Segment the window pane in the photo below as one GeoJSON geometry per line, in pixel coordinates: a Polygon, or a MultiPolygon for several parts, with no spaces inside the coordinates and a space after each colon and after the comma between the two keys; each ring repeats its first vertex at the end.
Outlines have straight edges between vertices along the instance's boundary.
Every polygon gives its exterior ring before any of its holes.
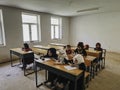
{"type": "Polygon", "coordinates": [[[54,26],[51,26],[51,38],[54,39],[54,26]]]}
{"type": "Polygon", "coordinates": [[[37,41],[38,39],[38,34],[37,29],[37,25],[31,25],[31,31],[32,37],[32,41],[37,41]]]}
{"type": "Polygon", "coordinates": [[[59,23],[59,19],[57,18],[51,18],[51,24],[53,24],[58,25],[59,23]]]}
{"type": "Polygon", "coordinates": [[[41,35],[38,35],[42,33],[39,31],[40,27],[40,20],[39,22],[40,18],[39,15],[32,14],[28,13],[22,13],[22,24],[25,25],[29,25],[27,26],[22,26],[26,29],[22,31],[27,33],[27,36],[24,32],[23,34],[24,38],[24,41],[37,41],[41,40],[41,35]]]}
{"type": "Polygon", "coordinates": [[[23,24],[23,37],[24,41],[30,41],[30,36],[29,29],[29,25],[25,24],[23,24]]]}
{"type": "Polygon", "coordinates": [[[55,38],[57,38],[58,40],[59,36],[59,27],[57,26],[55,26],[55,38]]]}
{"type": "Polygon", "coordinates": [[[36,15],[32,15],[22,14],[22,22],[25,23],[37,23],[37,19],[36,15]]]}
{"type": "Polygon", "coordinates": [[[61,20],[63,20],[61,18],[51,17],[51,39],[61,39],[62,38],[62,34],[61,27],[62,29],[61,25],[62,27],[61,23],[62,24],[61,20]]]}

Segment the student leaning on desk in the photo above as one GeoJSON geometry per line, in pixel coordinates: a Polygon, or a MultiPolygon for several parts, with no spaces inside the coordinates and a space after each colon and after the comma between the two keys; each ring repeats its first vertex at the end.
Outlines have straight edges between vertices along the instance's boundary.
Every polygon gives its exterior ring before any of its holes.
{"type": "MultiPolygon", "coordinates": [[[[49,50],[48,48],[47,54],[44,56],[42,57],[47,58],[51,58],[57,60],[58,60],[58,56],[56,52],[56,49],[54,48],[50,48],[49,50]]],[[[57,77],[57,75],[49,71],[48,74],[48,81],[46,82],[50,83],[49,86],[52,87],[54,86],[54,82],[57,77]]]]}
{"type": "MultiPolygon", "coordinates": [[[[67,79],[63,77],[65,77],[57,76],[56,80],[55,80],[56,82],[55,88],[61,88],[61,89],[59,89],[59,90],[66,90],[65,88],[69,88],[69,90],[74,90],[74,82],[72,82],[67,79]]],[[[70,66],[79,68],[80,69],[85,71],[86,70],[86,67],[84,62],[84,57],[81,55],[80,54],[77,54],[75,55],[73,54],[73,57],[72,60],[71,60],[72,62],[69,62],[67,64],[69,64],[70,66]]],[[[55,90],[58,90],[58,89],[55,89],[55,90]]],[[[69,60],[68,60],[69,61],[69,60]]],[[[68,89],[67,90],[68,90],[68,89]]]]}
{"type": "MultiPolygon", "coordinates": [[[[65,64],[69,64],[70,63],[73,64],[73,67],[75,65],[83,63],[84,64],[84,58],[83,57],[87,56],[87,54],[86,51],[84,50],[84,46],[82,42],[80,42],[78,43],[78,48],[75,50],[75,52],[71,49],[71,46],[69,45],[66,46],[66,49],[62,50],[62,53],[61,50],[59,51],[60,53],[59,53],[59,58],[57,58],[61,60],[62,57],[62,62],[64,62],[65,64]],[[65,59],[63,60],[63,59],[65,59]],[[64,51],[64,52],[63,51],[64,51]],[[74,63],[74,64],[73,63],[74,63]]],[[[83,67],[85,68],[84,66],[86,65],[83,65],[83,67]]],[[[82,67],[81,69],[83,69],[82,67]]],[[[85,69],[84,70],[85,70],[85,69]]]]}
{"type": "Polygon", "coordinates": [[[79,68],[79,69],[86,70],[86,68],[83,56],[80,54],[76,54],[73,58],[73,64],[70,66],[75,66],[79,68]]]}
{"type": "MultiPolygon", "coordinates": [[[[48,80],[46,84],[48,86],[53,89],[52,90],[58,90],[59,87],[59,90],[62,90],[60,88],[64,88],[64,85],[66,83],[66,79],[64,79],[65,81],[63,82],[63,78],[58,75],[57,75],[50,71],[48,71],[48,80]]],[[[60,62],[61,59],[58,59],[58,55],[57,56],[56,49],[55,48],[50,48],[50,49],[48,49],[47,54],[45,56],[43,56],[44,58],[52,58],[53,59],[60,62]]],[[[63,56],[64,56],[63,54],[63,52],[60,53],[60,55],[63,55],[62,58],[64,58],[63,56]]],[[[66,57],[66,56],[65,56],[66,57]]],[[[56,63],[57,64],[57,63],[56,63]]]]}
{"type": "MultiPolygon", "coordinates": [[[[66,53],[60,53],[59,57],[56,53],[56,49],[54,48],[50,48],[49,50],[48,48],[47,54],[43,57],[46,58],[53,58],[57,61],[61,62],[60,60],[62,60],[62,65],[63,64],[67,64],[72,63],[69,65],[74,66],[75,66],[79,68],[80,69],[86,70],[85,69],[85,68],[84,65],[85,67],[84,60],[84,59],[82,55],[78,54],[74,55],[76,54],[73,54],[70,50],[72,49],[66,49],[71,53],[68,54],[66,50],[66,53]],[[59,58],[64,58],[64,60],[62,59],[59,58]],[[66,59],[70,59],[71,60],[68,60],[66,59]],[[69,56],[68,57],[68,58],[65,57],[69,56]],[[67,63],[66,60],[68,61],[67,63]]],[[[70,84],[71,90],[73,90],[71,89],[75,87],[71,85],[74,83],[72,82],[71,82],[65,78],[53,73],[49,71],[48,74],[48,83],[45,84],[47,85],[54,89],[57,88],[61,88],[62,89],[66,87],[66,85],[70,84]]]]}

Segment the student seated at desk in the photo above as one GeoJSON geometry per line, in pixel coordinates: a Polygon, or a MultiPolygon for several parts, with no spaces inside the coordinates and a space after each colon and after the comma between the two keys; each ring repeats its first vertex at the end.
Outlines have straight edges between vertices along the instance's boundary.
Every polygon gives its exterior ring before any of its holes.
{"type": "MultiPolygon", "coordinates": [[[[28,63],[29,64],[30,64],[34,62],[34,54],[32,53],[28,56],[30,57],[25,57],[23,62],[23,59],[22,62],[23,64],[22,69],[26,69],[28,63]]],[[[31,51],[32,51],[32,50],[27,43],[22,44],[25,46],[21,49],[26,52],[31,51]]]]}
{"type": "Polygon", "coordinates": [[[66,65],[69,61],[70,63],[73,57],[74,51],[72,50],[70,45],[67,45],[66,48],[66,56],[64,60],[64,61],[66,65]]]}
{"type": "Polygon", "coordinates": [[[94,50],[99,51],[101,51],[99,58],[100,59],[102,59],[102,54],[103,48],[102,50],[101,45],[98,41],[98,43],[96,43],[96,48],[95,46],[94,50]]]}
{"type": "Polygon", "coordinates": [[[67,54],[72,54],[73,52],[72,48],[71,50],[71,45],[67,45],[66,48],[66,54],[69,55],[67,54]]]}
{"type": "Polygon", "coordinates": [[[59,50],[59,54],[66,54],[66,46],[63,46],[63,48],[59,50]]]}
{"type": "Polygon", "coordinates": [[[83,42],[79,42],[76,49],[73,51],[77,54],[80,54],[85,57],[86,55],[87,57],[87,54],[84,48],[84,46],[83,42]]]}
{"type": "Polygon", "coordinates": [[[83,46],[85,47],[84,48],[85,50],[89,50],[89,45],[87,44],[83,46]]]}
{"type": "Polygon", "coordinates": [[[28,51],[32,51],[32,50],[27,43],[24,43],[24,48],[23,46],[22,50],[27,52],[28,51]]]}
{"type": "Polygon", "coordinates": [[[102,43],[97,42],[95,46],[94,50],[98,51],[102,51],[101,44],[102,43]]]}
{"type": "Polygon", "coordinates": [[[94,50],[99,51],[101,51],[100,56],[99,54],[99,58],[98,56],[94,61],[94,63],[97,63],[96,69],[96,73],[98,68],[100,71],[100,62],[102,59],[102,53],[103,49],[101,48],[101,44],[98,42],[97,42],[95,47],[94,50]]]}
{"type": "Polygon", "coordinates": [[[79,69],[86,70],[86,68],[83,56],[80,54],[76,54],[73,58],[73,62],[72,66],[78,67],[79,69]]]}
{"type": "Polygon", "coordinates": [[[58,58],[60,62],[63,62],[65,60],[63,59],[67,57],[66,50],[66,46],[64,46],[62,47],[64,48],[59,50],[58,58]]]}
{"type": "MultiPolygon", "coordinates": [[[[84,57],[80,54],[76,54],[73,58],[73,64],[70,66],[75,66],[84,71],[86,70],[85,62],[84,61],[84,57]]],[[[70,86],[69,84],[70,88],[70,90],[74,90],[74,86],[75,88],[74,83],[75,82],[70,82],[70,86]]],[[[81,83],[82,82],[78,82],[79,86],[81,83]]]]}
{"type": "Polygon", "coordinates": [[[48,48],[47,54],[43,57],[48,58],[52,58],[57,60],[58,58],[58,54],[57,56],[56,49],[54,48],[50,48],[49,50],[48,48]]]}
{"type": "MultiPolygon", "coordinates": [[[[49,50],[48,48],[47,54],[43,57],[46,58],[51,58],[57,60],[58,59],[58,55],[56,53],[56,49],[54,48],[50,48],[49,50]]],[[[48,81],[46,82],[50,82],[50,87],[53,87],[54,86],[54,82],[57,77],[57,75],[49,71],[48,74],[48,81]]]]}
{"type": "MultiPolygon", "coordinates": [[[[75,88],[74,83],[75,82],[72,82],[65,78],[60,76],[58,76],[57,79],[56,83],[57,81],[56,86],[56,88],[61,88],[59,89],[54,89],[57,90],[66,90],[66,88],[70,88],[69,89],[70,90],[74,90],[74,86],[75,88]]],[[[73,58],[72,60],[74,61],[70,64],[72,67],[76,67],[80,69],[85,71],[86,70],[86,66],[85,65],[83,56],[79,54],[76,54],[73,58]]],[[[67,90],[68,90],[68,89],[67,89],[67,90]]]]}

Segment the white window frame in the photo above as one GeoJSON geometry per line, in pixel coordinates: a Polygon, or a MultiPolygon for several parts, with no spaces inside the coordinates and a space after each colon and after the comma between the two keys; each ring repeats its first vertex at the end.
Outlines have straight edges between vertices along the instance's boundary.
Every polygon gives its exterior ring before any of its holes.
{"type": "Polygon", "coordinates": [[[40,42],[41,40],[41,32],[40,19],[40,15],[36,14],[28,13],[22,12],[22,14],[34,16],[38,17],[37,18],[37,23],[26,23],[22,21],[22,25],[26,24],[27,25],[29,26],[29,32],[30,38],[29,36],[30,40],[28,41],[24,41],[24,37],[23,36],[23,41],[26,42],[30,43],[29,42],[40,42]],[[31,26],[33,25],[37,25],[37,34],[38,38],[37,36],[38,40],[34,40],[34,41],[32,39],[32,33],[31,26]]]}
{"type": "Polygon", "coordinates": [[[59,22],[58,24],[53,24],[51,23],[51,28],[53,26],[54,27],[54,33],[52,37],[52,30],[51,30],[51,38],[52,40],[59,40],[62,39],[62,18],[59,17],[53,17],[52,15],[51,20],[53,18],[53,19],[58,19],[58,22],[59,22]],[[55,31],[55,26],[58,26],[58,28],[59,30],[58,30],[59,32],[58,32],[59,34],[58,34],[59,35],[58,38],[55,37],[55,33],[57,32],[55,31]],[[53,38],[52,38],[53,37],[53,38]]]}
{"type": "Polygon", "coordinates": [[[0,9],[0,26],[1,38],[0,36],[1,40],[2,43],[0,43],[0,47],[1,47],[6,45],[5,36],[4,25],[3,20],[3,16],[2,9],[0,9]]]}

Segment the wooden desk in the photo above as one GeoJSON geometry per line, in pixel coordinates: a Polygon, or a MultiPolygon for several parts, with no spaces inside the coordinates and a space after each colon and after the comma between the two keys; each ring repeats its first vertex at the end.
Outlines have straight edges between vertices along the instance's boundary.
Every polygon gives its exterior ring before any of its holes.
{"type": "Polygon", "coordinates": [[[64,49],[62,48],[64,47],[60,46],[49,45],[49,47],[54,48],[58,51],[59,50],[64,49]]]}
{"type": "MultiPolygon", "coordinates": [[[[86,50],[88,56],[90,56],[99,57],[99,56],[101,52],[102,51],[96,51],[93,49],[89,49],[91,50],[86,50]]],[[[71,50],[75,50],[77,47],[75,46],[70,47],[73,49],[71,50]]]]}
{"type": "Polygon", "coordinates": [[[87,71],[90,72],[90,80],[93,76],[94,79],[94,72],[93,65],[93,61],[94,61],[96,57],[92,56],[88,56],[84,58],[85,63],[87,68],[87,71]]]}
{"type": "Polygon", "coordinates": [[[52,47],[40,45],[35,45],[32,47],[37,48],[47,50],[52,47]]]}
{"type": "Polygon", "coordinates": [[[34,53],[40,55],[40,54],[45,55],[47,54],[47,50],[43,49],[35,48],[33,46],[32,50],[34,53]]]}
{"type": "Polygon", "coordinates": [[[96,57],[97,58],[93,60],[97,60],[99,62],[93,62],[92,60],[91,65],[92,63],[91,68],[91,72],[92,70],[91,74],[93,75],[90,75],[94,78],[96,72],[97,74],[98,65],[102,66],[100,64],[100,59],[101,51],[96,51],[92,49],[93,50],[86,50],[87,54],[87,55],[96,57]]]}
{"type": "Polygon", "coordinates": [[[91,66],[91,62],[93,62],[96,57],[92,56],[87,56],[83,59],[85,60],[85,63],[87,66],[91,66]]]}
{"type": "Polygon", "coordinates": [[[33,48],[41,49],[46,50],[48,50],[50,48],[55,48],[57,50],[63,49],[62,43],[61,45],[57,44],[53,45],[55,44],[51,44],[47,46],[39,45],[34,45],[33,48]]]}
{"type": "Polygon", "coordinates": [[[58,46],[62,46],[62,47],[67,45],[67,44],[55,43],[50,43],[50,45],[58,46]]]}
{"type": "MultiPolygon", "coordinates": [[[[97,57],[93,56],[87,56],[83,59],[85,60],[85,64],[88,66],[91,66],[91,62],[93,62],[93,60],[97,57]]],[[[69,58],[67,59],[72,60],[74,56],[74,54],[70,54],[66,56],[69,58]]]]}
{"type": "MultiPolygon", "coordinates": [[[[94,61],[96,57],[92,56],[86,56],[84,59],[84,60],[86,67],[87,70],[86,71],[90,72],[90,78],[93,77],[94,79],[94,72],[93,65],[93,61],[94,61]]],[[[68,59],[71,60],[72,60],[73,56],[73,54],[69,54],[71,55],[68,55],[68,59]]]]}
{"type": "Polygon", "coordinates": [[[53,48],[57,48],[55,49],[59,50],[64,48],[62,47],[67,45],[66,44],[56,43],[50,43],[50,45],[49,46],[53,48]]]}
{"type": "Polygon", "coordinates": [[[101,56],[100,55],[101,51],[90,50],[86,50],[87,54],[87,55],[97,57],[101,56]]]}
{"type": "MultiPolygon", "coordinates": [[[[17,56],[22,60],[23,60],[23,63],[26,56],[27,57],[28,55],[28,58],[30,54],[34,54],[33,51],[30,51],[26,52],[21,49],[23,48],[13,48],[15,49],[10,49],[10,53],[11,65],[13,67],[17,65],[13,65],[12,55],[16,55],[17,56]]],[[[24,70],[24,74],[25,76],[29,74],[25,74],[25,67],[24,70]]]]}
{"type": "MultiPolygon", "coordinates": [[[[38,85],[37,71],[37,67],[39,67],[51,72],[56,73],[54,74],[59,75],[65,78],[66,78],[71,81],[74,82],[74,87],[75,85],[74,90],[84,90],[84,71],[82,70],[76,69],[72,70],[68,70],[63,67],[66,65],[55,65],[53,60],[48,60],[50,61],[42,62],[35,61],[35,66],[36,64],[35,71],[36,83],[36,87],[38,87],[44,84],[42,83],[38,85]],[[78,85],[78,83],[79,82],[82,84],[78,85]]],[[[46,77],[46,81],[47,79],[47,75],[45,75],[46,77]]]]}

